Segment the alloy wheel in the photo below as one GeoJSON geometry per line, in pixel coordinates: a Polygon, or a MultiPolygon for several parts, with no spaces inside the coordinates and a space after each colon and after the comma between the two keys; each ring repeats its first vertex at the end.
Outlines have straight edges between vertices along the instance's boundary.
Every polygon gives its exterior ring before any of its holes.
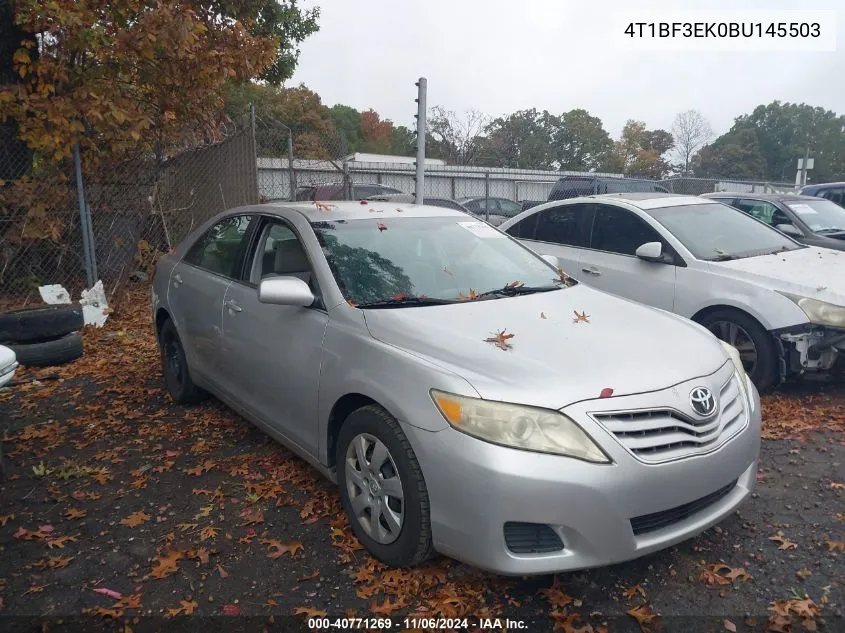
{"type": "Polygon", "coordinates": [[[738,350],[742,363],[747,374],[752,374],[757,363],[758,354],[756,346],[748,332],[744,328],[737,324],[730,321],[722,320],[718,320],[707,325],[708,329],[719,339],[733,346],[738,350]]]}

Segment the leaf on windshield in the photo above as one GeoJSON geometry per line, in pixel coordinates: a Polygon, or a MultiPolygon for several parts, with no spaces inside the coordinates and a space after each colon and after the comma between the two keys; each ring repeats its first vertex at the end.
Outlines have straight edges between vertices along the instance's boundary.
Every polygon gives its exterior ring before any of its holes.
{"type": "Polygon", "coordinates": [[[318,209],[325,211],[330,211],[336,207],[336,205],[315,201],[314,204],[318,209]]]}
{"type": "Polygon", "coordinates": [[[575,284],[574,280],[565,273],[562,269],[558,268],[557,271],[557,278],[554,280],[566,286],[571,286],[575,284]]]}
{"type": "Polygon", "coordinates": [[[575,318],[573,319],[573,323],[578,323],[580,322],[589,323],[589,316],[583,310],[580,314],[576,309],[574,312],[575,318]]]}
{"type": "Polygon", "coordinates": [[[358,304],[351,299],[346,299],[347,304],[353,308],[357,308],[358,306],[358,304]]]}
{"type": "Polygon", "coordinates": [[[477,299],[480,295],[472,288],[470,288],[469,293],[465,295],[463,292],[459,293],[459,298],[464,301],[469,300],[473,300],[477,299]]]}
{"type": "Polygon", "coordinates": [[[511,333],[510,334],[506,333],[506,329],[497,332],[494,336],[486,338],[484,342],[492,343],[501,349],[506,351],[512,348],[512,346],[508,341],[514,337],[515,335],[511,333]]]}
{"type": "Polygon", "coordinates": [[[411,297],[412,296],[407,294],[399,292],[401,293],[396,293],[391,296],[391,300],[398,301],[402,301],[407,299],[411,297]]]}
{"type": "Polygon", "coordinates": [[[378,230],[381,232],[387,230],[388,227],[381,222],[378,222],[377,225],[378,230]]]}
{"type": "Polygon", "coordinates": [[[443,272],[451,276],[454,276],[454,274],[445,266],[444,265],[443,272]]]}
{"type": "Polygon", "coordinates": [[[360,203],[362,205],[366,205],[369,203],[365,200],[361,200],[360,203]]]}
{"type": "Polygon", "coordinates": [[[523,287],[524,283],[518,281],[514,281],[506,285],[506,288],[516,288],[523,287]]]}

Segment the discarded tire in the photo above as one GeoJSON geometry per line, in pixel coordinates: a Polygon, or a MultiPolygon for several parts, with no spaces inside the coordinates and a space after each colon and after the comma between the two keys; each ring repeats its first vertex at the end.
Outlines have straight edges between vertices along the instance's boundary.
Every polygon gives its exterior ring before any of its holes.
{"type": "Polygon", "coordinates": [[[54,339],[79,330],[84,326],[84,320],[82,306],[78,304],[62,304],[26,308],[0,313],[0,343],[27,343],[54,339]]]}
{"type": "Polygon", "coordinates": [[[81,336],[79,332],[74,332],[49,340],[27,343],[10,343],[6,345],[15,352],[18,361],[22,366],[37,367],[43,367],[60,365],[81,357],[83,353],[83,345],[81,336]]]}

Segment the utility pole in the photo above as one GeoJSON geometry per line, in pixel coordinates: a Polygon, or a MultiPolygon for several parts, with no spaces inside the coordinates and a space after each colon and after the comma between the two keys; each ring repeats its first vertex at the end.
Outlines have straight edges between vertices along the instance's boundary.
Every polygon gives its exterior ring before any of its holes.
{"type": "Polygon", "coordinates": [[[424,179],[425,157],[426,125],[426,109],[427,81],[425,77],[420,77],[416,84],[418,89],[416,123],[417,144],[415,165],[416,169],[415,182],[415,204],[423,204],[424,200],[424,179]]]}

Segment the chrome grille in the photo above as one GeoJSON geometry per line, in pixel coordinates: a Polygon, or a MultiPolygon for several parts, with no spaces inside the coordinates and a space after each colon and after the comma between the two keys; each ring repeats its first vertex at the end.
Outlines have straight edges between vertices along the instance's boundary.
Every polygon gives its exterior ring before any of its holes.
{"type": "Polygon", "coordinates": [[[593,413],[593,417],[618,439],[620,443],[640,460],[649,463],[658,463],[705,453],[719,447],[744,427],[747,422],[747,416],[743,402],[742,391],[735,374],[721,387],[719,395],[719,407],[716,414],[707,419],[699,420],[670,408],[593,413]]]}

